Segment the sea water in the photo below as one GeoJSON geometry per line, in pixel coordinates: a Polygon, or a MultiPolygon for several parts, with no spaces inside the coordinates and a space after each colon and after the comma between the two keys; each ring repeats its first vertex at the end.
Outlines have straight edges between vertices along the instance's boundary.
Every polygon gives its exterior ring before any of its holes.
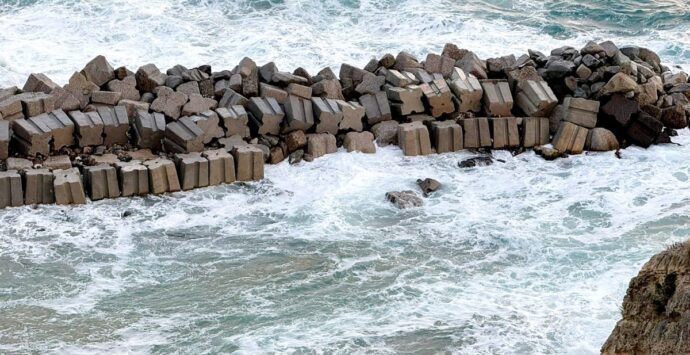
{"type": "MultiPolygon", "coordinates": [[[[0,353],[113,354],[321,353],[596,354],[616,323],[629,280],[652,255],[690,236],[690,132],[682,130],[673,145],[625,149],[620,160],[612,153],[596,153],[547,162],[530,152],[516,156],[496,151],[494,166],[460,170],[456,163],[473,155],[469,152],[409,158],[394,147],[379,148],[376,155],[336,153],[306,164],[266,166],[266,180],[149,197],[107,200],[76,207],[39,206],[0,210],[0,353]],[[437,178],[444,185],[418,209],[399,211],[384,199],[386,191],[416,189],[416,178],[437,178]]],[[[422,56],[452,41],[485,57],[524,52],[529,48],[545,51],[563,45],[581,46],[591,39],[646,46],[658,51],[666,64],[690,69],[690,7],[685,1],[452,1],[448,0],[202,1],[107,1],[49,0],[45,1],[4,1],[0,6],[0,86],[22,85],[29,72],[44,72],[60,84],[95,55],[104,54],[115,65],[127,65],[131,70],[151,61],[164,69],[178,63],[191,67],[209,63],[216,69],[230,69],[246,55],[260,63],[275,61],[285,71],[301,66],[313,73],[345,62],[362,67],[371,57],[403,50],[422,56]]]]}

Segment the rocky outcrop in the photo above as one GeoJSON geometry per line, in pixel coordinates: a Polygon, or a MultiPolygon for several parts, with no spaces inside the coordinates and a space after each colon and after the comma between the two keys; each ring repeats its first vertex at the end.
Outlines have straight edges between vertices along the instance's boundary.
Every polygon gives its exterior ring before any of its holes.
{"type": "Polygon", "coordinates": [[[643,267],[637,276],[632,279],[623,302],[623,319],[619,321],[601,350],[603,354],[688,354],[690,350],[690,241],[680,244],[676,244],[654,256],[643,267]]]}

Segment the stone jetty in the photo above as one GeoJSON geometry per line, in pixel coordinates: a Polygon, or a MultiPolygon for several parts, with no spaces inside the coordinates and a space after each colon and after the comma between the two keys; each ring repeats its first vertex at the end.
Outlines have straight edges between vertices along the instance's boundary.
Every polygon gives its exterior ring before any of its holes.
{"type": "Polygon", "coordinates": [[[362,68],[342,63],[338,75],[328,67],[312,75],[301,67],[291,72],[280,70],[273,62],[261,65],[245,57],[232,69],[217,69],[205,64],[191,69],[179,64],[165,71],[150,63],[133,71],[125,67],[114,67],[104,56],[97,56],[61,86],[42,73],[31,73],[23,87],[0,88],[0,208],[43,203],[80,204],[90,200],[172,192],[242,181],[256,181],[264,178],[264,164],[311,161],[342,148],[348,152],[375,153],[378,146],[398,145],[405,156],[451,153],[455,151],[505,149],[517,154],[532,149],[549,160],[586,151],[608,151],[635,145],[643,147],[670,142],[676,130],[687,127],[690,110],[690,85],[688,75],[663,65],[658,55],[649,49],[633,46],[620,47],[610,41],[588,43],[582,48],[560,47],[547,54],[531,50],[524,54],[482,59],[469,50],[447,43],[441,53],[430,53],[423,59],[406,52],[373,58],[362,68]]]}

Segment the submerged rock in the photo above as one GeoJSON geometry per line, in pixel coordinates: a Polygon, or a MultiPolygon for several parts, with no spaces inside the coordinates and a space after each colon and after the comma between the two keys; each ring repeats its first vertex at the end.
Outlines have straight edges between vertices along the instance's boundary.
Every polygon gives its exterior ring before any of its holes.
{"type": "Polygon", "coordinates": [[[401,209],[405,209],[419,207],[423,205],[423,201],[417,194],[412,191],[406,190],[407,191],[391,192],[386,193],[386,198],[398,208],[401,209]]]}
{"type": "Polygon", "coordinates": [[[459,168],[470,168],[475,167],[488,166],[493,164],[493,160],[491,157],[487,156],[477,156],[479,157],[475,157],[464,160],[458,163],[459,168]]]}
{"type": "Polygon", "coordinates": [[[419,179],[417,180],[417,184],[418,184],[422,191],[424,196],[427,197],[433,192],[437,191],[441,186],[441,183],[434,179],[429,178],[423,179],[425,180],[419,179]]]}
{"type": "Polygon", "coordinates": [[[534,152],[542,157],[546,160],[548,161],[552,161],[559,158],[563,156],[563,154],[559,151],[553,148],[545,146],[539,146],[533,148],[534,152]]]}

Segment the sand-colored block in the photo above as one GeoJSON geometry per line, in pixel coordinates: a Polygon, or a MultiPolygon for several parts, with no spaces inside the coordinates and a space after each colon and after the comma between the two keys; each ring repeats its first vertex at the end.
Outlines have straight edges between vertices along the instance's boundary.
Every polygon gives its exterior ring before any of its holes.
{"type": "Polygon", "coordinates": [[[202,156],[208,160],[209,166],[209,179],[208,184],[211,186],[234,182],[236,179],[235,168],[235,164],[233,156],[223,149],[217,149],[215,150],[208,150],[202,153],[202,156]]]}
{"type": "Polygon", "coordinates": [[[55,201],[57,205],[86,204],[86,197],[82,180],[81,175],[75,167],[70,169],[52,171],[55,177],[53,181],[54,183],[55,201]]]}
{"type": "Polygon", "coordinates": [[[16,170],[0,171],[0,208],[13,207],[17,207],[23,205],[24,203],[23,189],[21,177],[16,170]]]}
{"type": "Polygon", "coordinates": [[[23,172],[24,188],[24,200],[26,205],[41,204],[51,204],[55,202],[54,185],[54,179],[55,177],[49,169],[31,169],[23,172]]]}
{"type": "Polygon", "coordinates": [[[99,165],[84,167],[84,173],[86,189],[91,200],[95,201],[107,198],[116,198],[120,196],[119,182],[118,181],[116,168],[109,164],[99,164],[99,165]]]}
{"type": "Polygon", "coordinates": [[[182,190],[189,190],[209,186],[209,161],[199,153],[189,153],[187,154],[179,154],[175,155],[174,160],[177,166],[178,176],[182,190]]]}
{"type": "Polygon", "coordinates": [[[153,194],[160,194],[168,192],[173,192],[180,191],[181,188],[175,165],[170,159],[158,158],[159,159],[150,160],[143,163],[148,168],[149,176],[149,191],[153,194]]]}

